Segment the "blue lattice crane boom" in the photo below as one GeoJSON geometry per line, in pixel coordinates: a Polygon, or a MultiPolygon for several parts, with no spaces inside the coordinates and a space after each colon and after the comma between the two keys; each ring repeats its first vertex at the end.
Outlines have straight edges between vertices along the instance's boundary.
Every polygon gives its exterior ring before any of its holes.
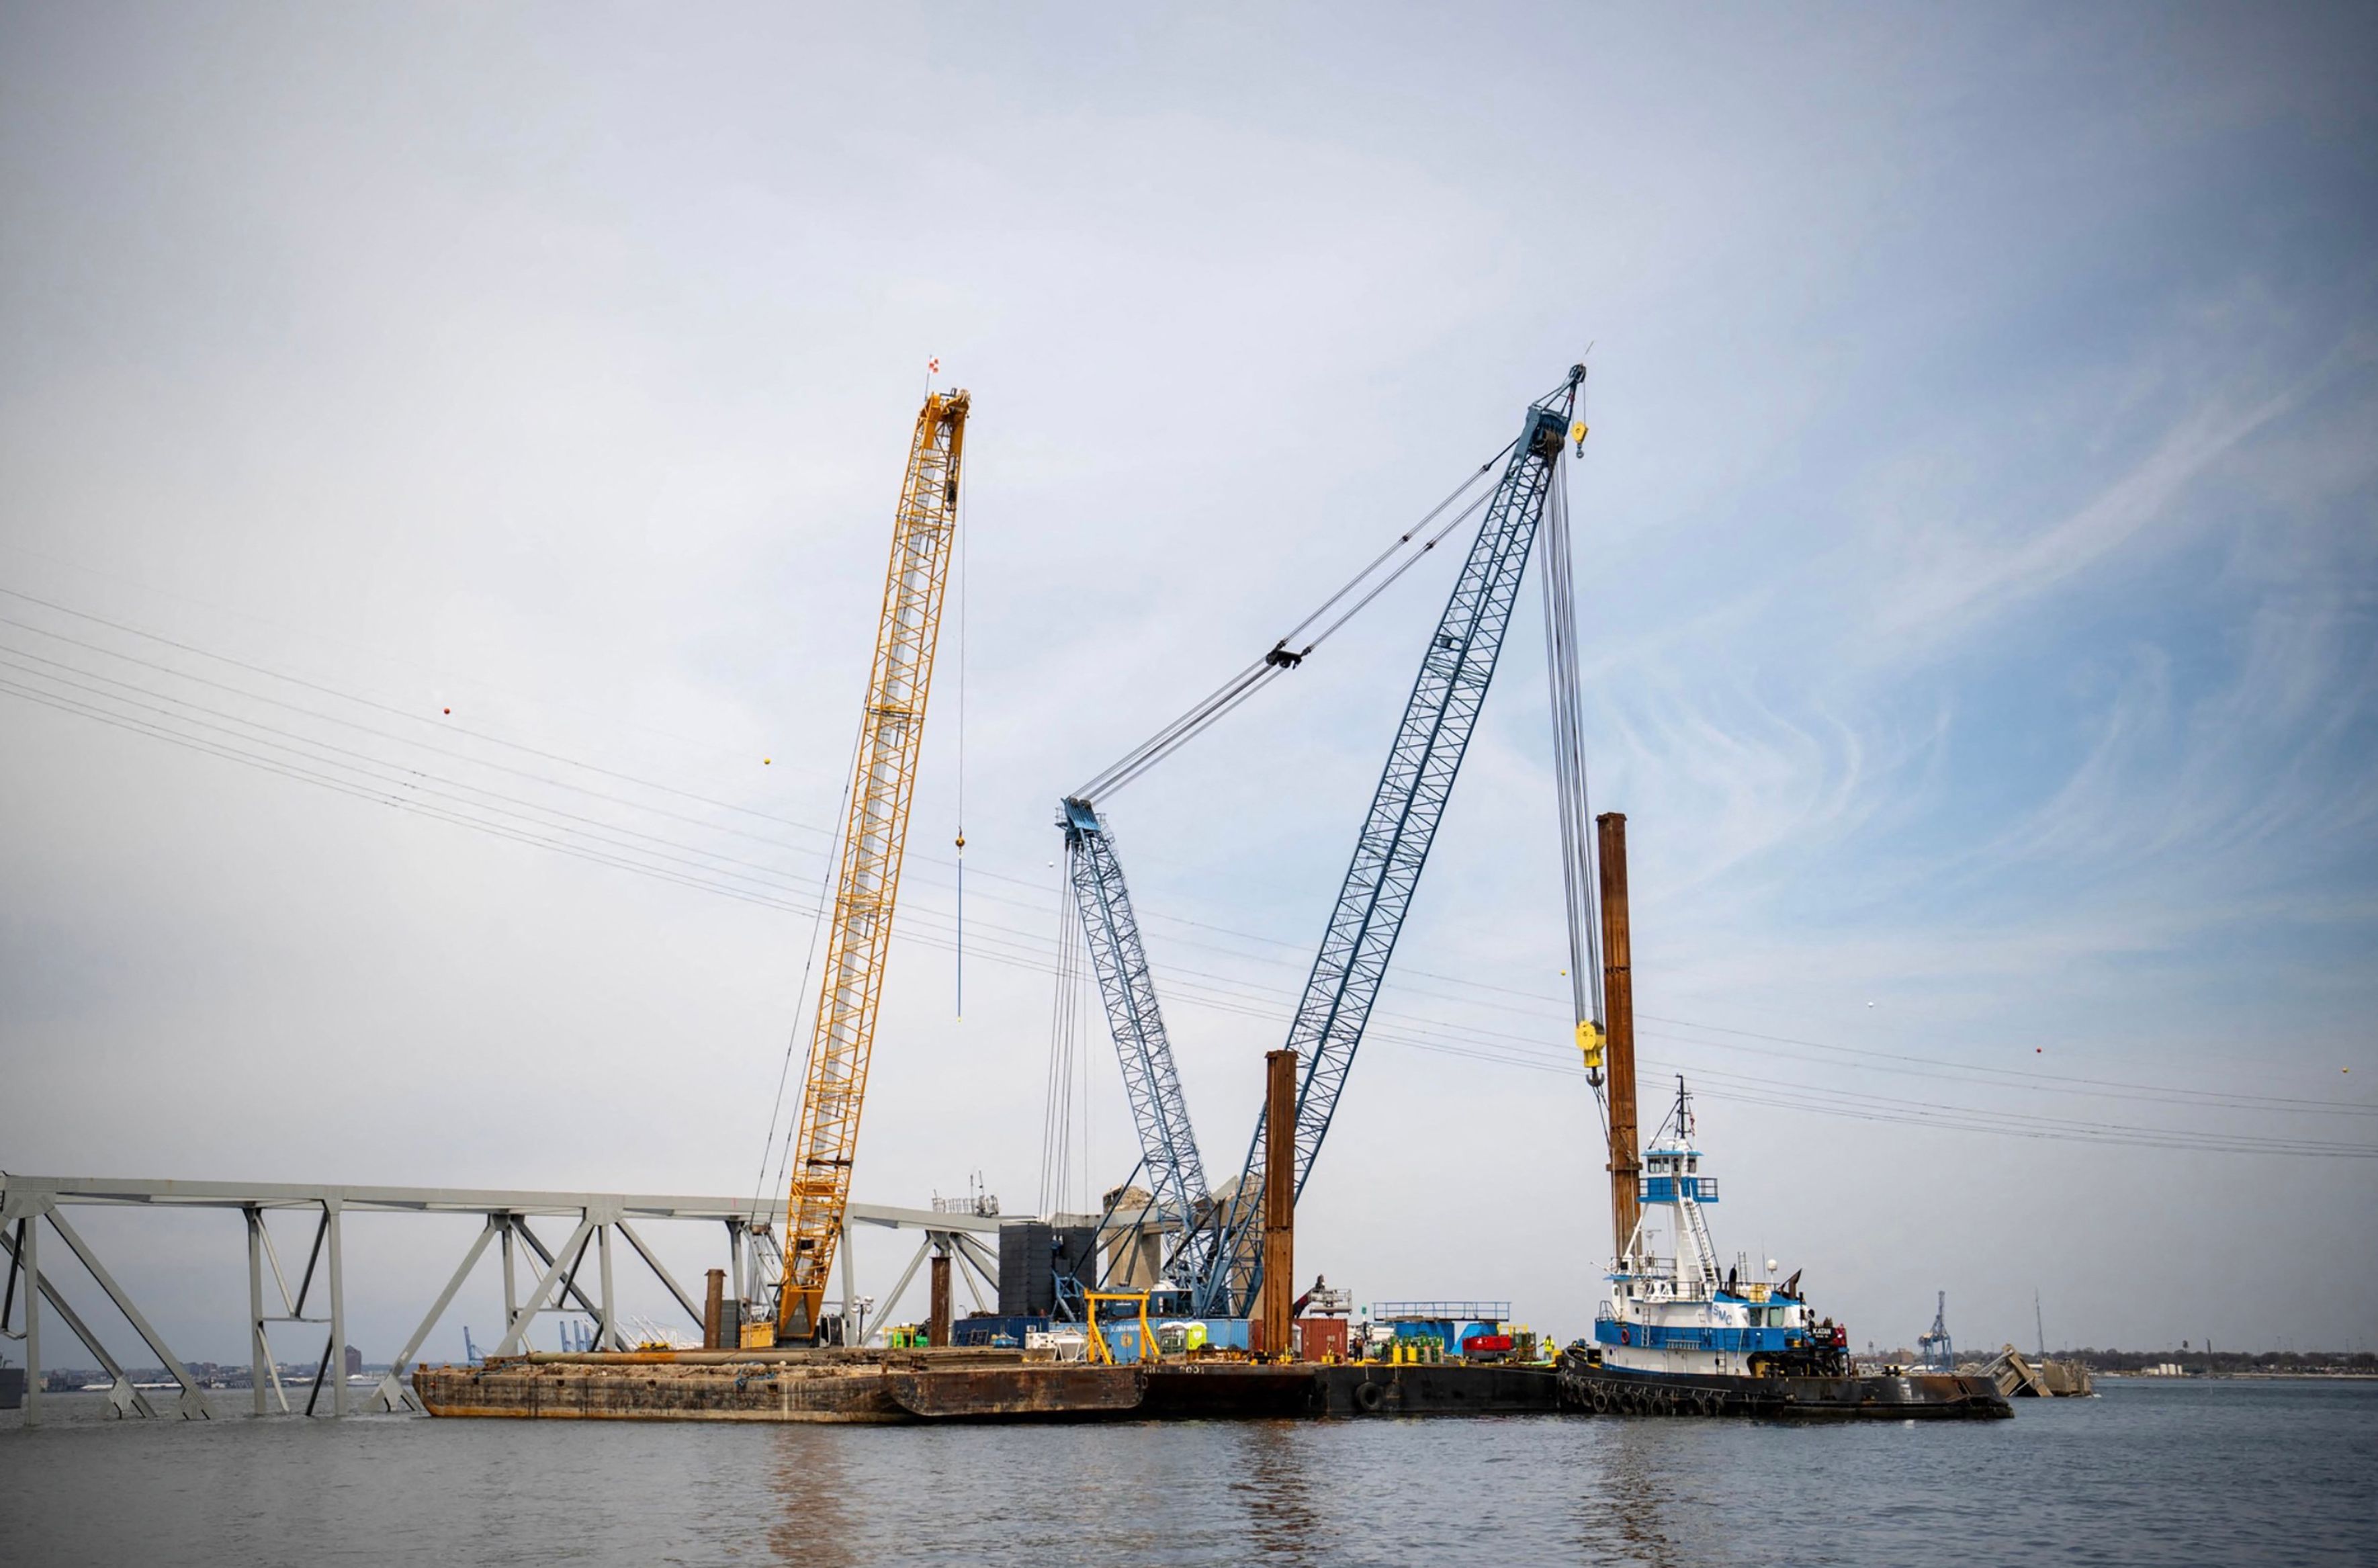
{"type": "MultiPolygon", "coordinates": [[[[1585,370],[1578,365],[1556,391],[1531,405],[1466,561],[1427,647],[1286,1042],[1302,1063],[1294,1138],[1294,1188],[1300,1197],[1328,1129],[1495,669],[1532,545],[1551,494],[1585,370]]],[[[1214,1211],[1211,1244],[1184,1236],[1167,1272],[1189,1285],[1200,1313],[1238,1315],[1249,1310],[1262,1282],[1261,1222],[1254,1197],[1265,1185],[1266,1126],[1259,1116],[1233,1201],[1214,1211]]]]}
{"type": "MultiPolygon", "coordinates": [[[[1151,1199],[1130,1221],[1135,1238],[1154,1224],[1175,1230],[1163,1272],[1191,1294],[1193,1310],[1207,1316],[1247,1311],[1261,1281],[1264,1123],[1259,1117],[1248,1162],[1231,1201],[1218,1206],[1209,1195],[1142,941],[1110,834],[1092,801],[1140,776],[1305,657],[1483,507],[1484,519],[1429,645],[1290,1035],[1303,1066],[1294,1152],[1300,1191],[1329,1125],[1491,678],[1553,483],[1584,372],[1578,366],[1555,392],[1531,406],[1520,434],[1268,651],[1061,803],[1070,886],[1121,1062],[1151,1199]],[[1439,525],[1440,519],[1502,464],[1499,478],[1439,525]],[[1291,645],[1317,625],[1310,642],[1291,645]]],[[[1547,600],[1567,609],[1567,581],[1547,600]]],[[[1135,1244],[1109,1255],[1138,1256],[1135,1244]]]]}
{"type": "Polygon", "coordinates": [[[1138,1216],[1140,1228],[1152,1221],[1186,1229],[1195,1225],[1208,1205],[1207,1185],[1127,887],[1105,824],[1087,799],[1068,798],[1060,808],[1071,888],[1080,913],[1140,1142],[1143,1170],[1156,1213],[1138,1216]]]}

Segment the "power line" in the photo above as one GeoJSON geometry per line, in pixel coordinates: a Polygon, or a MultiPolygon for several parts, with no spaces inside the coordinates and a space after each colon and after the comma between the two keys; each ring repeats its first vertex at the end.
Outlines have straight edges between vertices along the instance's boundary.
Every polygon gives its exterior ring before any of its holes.
{"type": "MultiPolygon", "coordinates": [[[[173,639],[0,585],[1,594],[163,645],[420,723],[430,723],[426,718],[410,710],[173,639]]],[[[450,730],[499,746],[727,810],[833,838],[834,830],[724,801],[546,751],[457,724],[450,730]]]]}
{"type": "MultiPolygon", "coordinates": [[[[595,863],[797,914],[817,915],[819,883],[755,861],[571,813],[291,731],[23,650],[5,650],[50,668],[41,670],[12,663],[18,672],[168,721],[162,723],[99,706],[97,703],[6,681],[0,690],[70,713],[288,778],[595,863]],[[173,712],[84,685],[52,672],[66,671],[173,706],[173,712]],[[170,722],[196,726],[212,734],[194,736],[171,730],[170,722]],[[242,728],[234,730],[190,714],[207,714],[242,728]],[[289,747],[264,737],[275,735],[296,743],[289,747]],[[246,749],[261,746],[270,755],[246,749]]],[[[2276,1096],[2242,1095],[1992,1067],[1805,1040],[1680,1019],[1658,1019],[1684,1028],[1900,1066],[1881,1068],[2002,1088],[2050,1084],[2062,1092],[2095,1093],[2188,1106],[2357,1116],[2378,1114],[2378,1107],[2350,1106],[2276,1096]]],[[[798,853],[815,853],[799,846],[429,744],[184,671],[22,622],[6,622],[110,657],[406,746],[414,746],[528,780],[798,853]]],[[[1191,983],[1195,1004],[1276,1020],[1286,1012],[1286,993],[1264,994],[1239,977],[1195,970],[1167,971],[1191,983]]],[[[992,926],[1003,945],[1002,960],[1026,967],[1045,967],[1036,951],[1041,937],[1014,928],[992,926]]],[[[1397,975],[1399,989],[1434,995],[1406,983],[1406,977],[1433,978],[1459,988],[1542,1001],[1525,991],[1417,970],[1403,970],[1397,975]]],[[[709,804],[708,798],[493,737],[497,743],[709,804]]],[[[1291,947],[1281,939],[1179,917],[1159,916],[1164,922],[1277,947],[1291,947]]],[[[1470,1027],[1459,1039],[1493,1048],[1498,1043],[1535,1049],[1535,1039],[1470,1027]]],[[[1558,1012],[1445,995],[1441,999],[1551,1018],[1558,1012]]],[[[1425,1034],[1429,1020],[1414,1020],[1423,1032],[1407,1034],[1400,1043],[1442,1050],[1445,1037],[1425,1034]]],[[[1286,965],[1286,961],[1193,942],[1186,943],[1241,960],[1286,965]]],[[[314,682],[297,682],[337,698],[402,712],[314,682]]],[[[1687,1036],[1676,1042],[1702,1048],[1753,1049],[1687,1036]]],[[[1015,908],[1046,909],[1041,902],[987,896],[1015,908]]],[[[903,932],[904,939],[948,947],[922,932],[903,932]]],[[[2168,1129],[2122,1128],[2120,1124],[2080,1124],[2163,1136],[2168,1129]]],[[[1004,883],[1044,891],[1021,878],[984,873],[1004,883]]],[[[930,924],[941,922],[937,912],[919,907],[915,917],[930,924]]],[[[1778,1085],[1782,1089],[1810,1092],[1808,1085],[1778,1085]]],[[[1383,1017],[1390,1030],[1413,1028],[1383,1017]]],[[[1908,1101],[1930,1110],[1959,1110],[1908,1101]]],[[[1966,1107],[1962,1114],[2000,1116],[1966,1107]]],[[[102,625],[122,624],[87,616],[102,625]]]]}

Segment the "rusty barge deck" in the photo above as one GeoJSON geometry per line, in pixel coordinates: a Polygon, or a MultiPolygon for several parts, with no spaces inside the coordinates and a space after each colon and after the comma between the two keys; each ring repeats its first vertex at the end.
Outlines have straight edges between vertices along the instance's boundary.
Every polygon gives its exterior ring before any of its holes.
{"type": "Polygon", "coordinates": [[[420,1367],[412,1377],[416,1394],[432,1416],[451,1417],[840,1423],[1074,1421],[1527,1414],[1555,1412],[1559,1405],[1557,1377],[1549,1368],[1507,1366],[1266,1363],[1195,1360],[1119,1366],[1059,1363],[1015,1350],[781,1350],[528,1356],[472,1367],[420,1367]]]}

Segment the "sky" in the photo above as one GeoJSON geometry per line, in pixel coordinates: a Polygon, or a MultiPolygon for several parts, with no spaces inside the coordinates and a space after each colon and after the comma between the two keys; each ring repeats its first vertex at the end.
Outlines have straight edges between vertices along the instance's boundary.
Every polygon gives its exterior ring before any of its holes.
{"type": "MultiPolygon", "coordinates": [[[[15,1173],[732,1194],[758,1188],[787,1051],[806,1045],[805,957],[865,676],[894,501],[930,358],[971,395],[963,519],[855,1183],[862,1200],[917,1205],[982,1180],[1011,1213],[1080,1205],[1129,1173],[1134,1133],[1096,1022],[1076,1040],[1061,1185],[1046,1127],[1059,1004],[1056,800],[1272,642],[1511,436],[1526,405],[1583,356],[1590,435],[1567,471],[1593,805],[1627,814],[1646,1125],[1687,1074],[1725,1200],[1711,1217],[1721,1253],[1779,1258],[1863,1344],[1910,1345],[1943,1291],[1963,1344],[2372,1347],[2377,1341],[2378,959],[2378,24],[2357,7],[1751,7],[1671,18],[1619,6],[1109,9],[2,6],[0,39],[0,1167],[15,1173]],[[954,839],[967,867],[961,1019],[954,839]]],[[[1569,1037],[1541,614],[1531,579],[1369,1037],[1301,1207],[1298,1260],[1363,1300],[1483,1297],[1564,1337],[1587,1330],[1610,1248],[1599,1119],[1569,1037]]],[[[1207,1169],[1232,1174],[1453,561],[1443,549],[1228,723],[1103,805],[1132,880],[1207,1169]]],[[[237,1217],[80,1212],[77,1224],[189,1357],[245,1357],[237,1217]]],[[[348,1312],[366,1359],[391,1355],[468,1241],[468,1223],[382,1218],[353,1226],[348,1312]]],[[[476,1274],[427,1354],[498,1321],[493,1269],[476,1274]]],[[[860,1289],[887,1292],[909,1245],[869,1238],[860,1289]]],[[[664,1243],[697,1272],[714,1237],[664,1243]]]]}

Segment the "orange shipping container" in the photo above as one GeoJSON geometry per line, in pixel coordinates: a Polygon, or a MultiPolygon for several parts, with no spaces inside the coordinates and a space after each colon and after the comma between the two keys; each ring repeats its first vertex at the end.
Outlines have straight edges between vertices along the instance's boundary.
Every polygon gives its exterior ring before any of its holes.
{"type": "MultiPolygon", "coordinates": [[[[1296,1321],[1294,1349],[1299,1359],[1317,1361],[1328,1358],[1346,1359],[1349,1343],[1349,1322],[1345,1318],[1306,1318],[1296,1321]]],[[[1255,1354],[1263,1354],[1265,1349],[1262,1321],[1258,1318],[1249,1320],[1249,1345],[1255,1354]]]]}

